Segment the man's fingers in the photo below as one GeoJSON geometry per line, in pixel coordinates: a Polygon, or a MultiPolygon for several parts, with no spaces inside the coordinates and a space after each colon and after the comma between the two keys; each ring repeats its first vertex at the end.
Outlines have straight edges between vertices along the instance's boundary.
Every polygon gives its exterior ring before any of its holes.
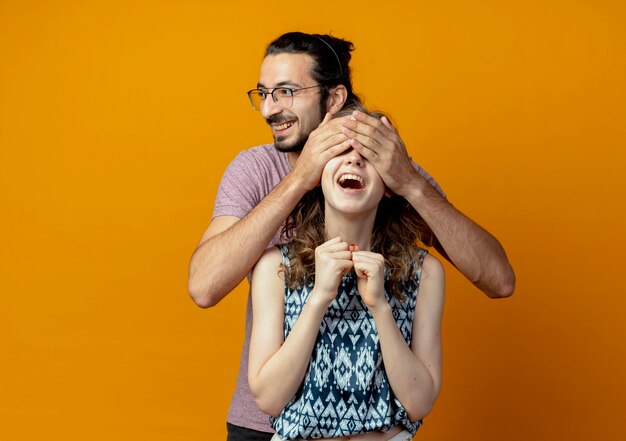
{"type": "Polygon", "coordinates": [[[325,115],[324,119],[322,121],[319,126],[320,127],[324,125],[333,118],[333,117],[332,113],[328,112],[325,115]]]}
{"type": "Polygon", "coordinates": [[[368,136],[375,136],[379,134],[385,137],[390,137],[395,130],[391,125],[387,125],[382,122],[381,119],[371,116],[359,111],[354,111],[350,118],[342,121],[342,125],[347,128],[368,136]]]}
{"type": "Polygon", "coordinates": [[[339,144],[348,138],[342,132],[343,127],[341,122],[346,119],[351,117],[349,116],[331,119],[328,115],[331,113],[327,113],[322,124],[311,133],[308,140],[307,145],[311,145],[315,150],[326,150],[328,147],[339,144]]]}
{"type": "Polygon", "coordinates": [[[347,116],[338,118],[333,118],[331,113],[326,113],[326,114],[322,122],[310,135],[316,136],[325,132],[329,131],[340,132],[342,127],[342,121],[343,121],[351,117],[347,116]]]}
{"type": "Polygon", "coordinates": [[[380,132],[376,128],[371,125],[354,120],[350,120],[342,122],[342,132],[347,135],[354,133],[364,135],[370,137],[375,137],[380,135],[380,132]]]}
{"type": "Polygon", "coordinates": [[[350,147],[350,140],[346,138],[343,134],[339,133],[331,136],[322,142],[317,142],[307,145],[298,159],[299,165],[304,165],[308,168],[312,166],[315,167],[326,165],[326,162],[345,150],[350,147]]]}
{"type": "Polygon", "coordinates": [[[376,151],[363,145],[356,139],[350,139],[350,146],[354,148],[358,153],[374,165],[375,169],[377,164],[381,158],[380,154],[376,151]]]}
{"type": "Polygon", "coordinates": [[[344,134],[350,139],[356,140],[364,146],[372,150],[377,151],[382,148],[382,143],[378,139],[364,135],[359,134],[356,132],[344,128],[344,134]]]}
{"type": "Polygon", "coordinates": [[[334,143],[336,144],[347,138],[346,135],[342,133],[342,127],[334,124],[334,121],[328,123],[323,127],[316,129],[309,137],[307,144],[310,144],[319,147],[324,144],[325,145],[334,143]]]}
{"type": "Polygon", "coordinates": [[[330,136],[326,139],[324,141],[320,142],[318,148],[324,151],[335,146],[339,145],[344,142],[348,140],[344,134],[340,133],[339,134],[335,134],[330,136]]]}
{"type": "Polygon", "coordinates": [[[381,119],[381,120],[386,127],[393,131],[395,131],[395,129],[391,123],[386,116],[383,116],[381,119]]]}
{"type": "Polygon", "coordinates": [[[346,139],[339,144],[333,146],[326,149],[320,157],[324,164],[329,160],[342,153],[349,148],[350,148],[352,144],[350,139],[346,139]]]}

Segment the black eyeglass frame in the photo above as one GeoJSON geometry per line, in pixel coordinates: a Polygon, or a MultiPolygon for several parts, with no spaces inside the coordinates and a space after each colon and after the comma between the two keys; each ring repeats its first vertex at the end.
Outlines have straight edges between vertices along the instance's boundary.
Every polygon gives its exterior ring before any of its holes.
{"type": "Polygon", "coordinates": [[[279,99],[275,94],[276,91],[289,92],[284,96],[293,99],[294,94],[299,91],[304,90],[320,87],[327,87],[321,84],[299,88],[290,87],[286,87],[282,86],[271,89],[262,89],[258,88],[252,89],[247,92],[248,97],[253,108],[258,111],[260,110],[260,105],[267,97],[267,95],[271,95],[274,103],[278,103],[279,99]],[[257,94],[260,98],[259,108],[256,107],[253,100],[253,95],[257,94]]]}

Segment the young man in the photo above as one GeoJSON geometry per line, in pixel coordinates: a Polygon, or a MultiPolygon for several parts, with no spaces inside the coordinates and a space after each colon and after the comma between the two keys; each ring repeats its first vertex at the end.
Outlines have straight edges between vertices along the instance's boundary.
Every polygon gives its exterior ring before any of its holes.
{"type": "MultiPolygon", "coordinates": [[[[360,101],[352,89],[349,63],[353,46],[350,42],[326,35],[287,33],[268,45],[257,88],[247,92],[253,105],[259,111],[274,133],[274,144],[258,146],[240,153],[227,168],[218,191],[213,218],[191,259],[189,277],[189,291],[195,302],[204,308],[216,305],[247,275],[266,248],[281,242],[281,225],[302,196],[318,184],[324,165],[335,156],[352,147],[372,163],[388,188],[409,201],[427,223],[434,235],[432,243],[463,275],[491,298],[506,297],[514,292],[515,276],[502,247],[495,238],[452,206],[429,175],[412,162],[399,135],[386,118],[378,119],[356,111],[352,116],[334,119],[329,118],[348,103],[360,101]]],[[[228,417],[229,440],[269,440],[272,435],[267,416],[259,411],[249,390],[247,379],[248,349],[252,316],[249,301],[246,322],[246,335],[237,385],[228,417]]]]}

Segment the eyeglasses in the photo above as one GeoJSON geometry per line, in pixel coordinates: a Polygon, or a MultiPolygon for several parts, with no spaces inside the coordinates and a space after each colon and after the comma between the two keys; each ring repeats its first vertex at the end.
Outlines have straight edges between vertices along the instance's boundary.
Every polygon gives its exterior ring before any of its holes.
{"type": "Polygon", "coordinates": [[[253,89],[247,92],[249,98],[252,105],[255,110],[260,110],[262,103],[268,95],[271,95],[274,102],[280,106],[286,108],[291,108],[293,101],[294,94],[302,90],[310,89],[320,87],[326,87],[322,85],[315,85],[309,87],[297,88],[277,87],[271,90],[261,89],[253,89]]]}

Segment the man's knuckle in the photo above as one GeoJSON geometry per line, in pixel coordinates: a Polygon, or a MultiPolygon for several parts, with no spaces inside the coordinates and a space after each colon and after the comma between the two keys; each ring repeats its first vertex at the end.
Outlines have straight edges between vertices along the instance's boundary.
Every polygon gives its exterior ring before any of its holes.
{"type": "Polygon", "coordinates": [[[370,126],[366,126],[365,130],[363,131],[369,136],[374,136],[377,131],[374,127],[370,126]]]}

